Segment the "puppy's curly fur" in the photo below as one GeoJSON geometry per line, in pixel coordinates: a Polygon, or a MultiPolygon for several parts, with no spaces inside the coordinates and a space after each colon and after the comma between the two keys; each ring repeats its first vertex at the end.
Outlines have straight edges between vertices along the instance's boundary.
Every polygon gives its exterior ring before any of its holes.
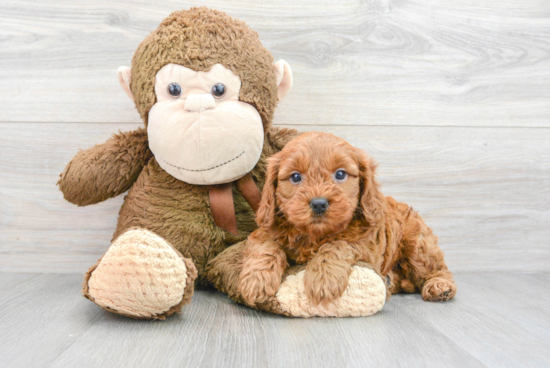
{"type": "Polygon", "coordinates": [[[342,295],[348,284],[348,278],[355,263],[361,261],[370,263],[384,276],[391,279],[390,293],[421,291],[424,301],[446,301],[455,296],[457,287],[444,261],[443,253],[437,244],[437,237],[412,208],[389,197],[384,197],[375,178],[375,164],[365,153],[332,134],[315,132],[309,132],[293,140],[280,152],[269,158],[267,176],[257,217],[259,228],[251,234],[247,241],[239,283],[239,292],[248,304],[262,303],[276,294],[285,270],[289,264],[307,264],[304,281],[307,296],[313,303],[326,305],[342,295]],[[324,198],[329,202],[326,211],[320,215],[312,211],[311,202],[315,198],[324,198]],[[341,181],[342,173],[335,177],[337,171],[343,171],[345,178],[341,181]],[[296,172],[302,178],[296,182],[296,172]]]}

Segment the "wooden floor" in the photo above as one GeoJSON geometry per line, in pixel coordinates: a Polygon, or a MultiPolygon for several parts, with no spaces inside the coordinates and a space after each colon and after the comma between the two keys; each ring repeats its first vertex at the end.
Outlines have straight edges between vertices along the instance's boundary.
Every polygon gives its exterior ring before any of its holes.
{"type": "Polygon", "coordinates": [[[199,291],[181,316],[176,316],[164,321],[137,321],[107,313],[79,295],[82,274],[14,274],[0,273],[0,367],[245,367],[367,367],[409,367],[550,366],[550,313],[548,287],[550,274],[471,273],[456,275],[459,291],[456,299],[447,303],[424,303],[418,294],[393,296],[381,313],[371,317],[338,319],[291,319],[259,312],[233,303],[222,294],[214,291],[199,291]]]}

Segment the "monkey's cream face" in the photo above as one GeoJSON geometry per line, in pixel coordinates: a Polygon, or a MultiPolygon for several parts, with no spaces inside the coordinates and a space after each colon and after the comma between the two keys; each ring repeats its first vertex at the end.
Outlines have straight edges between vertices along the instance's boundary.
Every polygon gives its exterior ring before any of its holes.
{"type": "Polygon", "coordinates": [[[264,135],[261,117],[252,105],[239,101],[239,95],[241,84],[240,78],[231,71],[220,64],[216,64],[207,72],[200,72],[175,64],[167,64],[156,75],[155,90],[157,101],[150,110],[148,120],[148,131],[149,145],[160,166],[172,176],[187,183],[201,185],[226,183],[238,179],[252,170],[258,161],[262,152],[264,135]]]}

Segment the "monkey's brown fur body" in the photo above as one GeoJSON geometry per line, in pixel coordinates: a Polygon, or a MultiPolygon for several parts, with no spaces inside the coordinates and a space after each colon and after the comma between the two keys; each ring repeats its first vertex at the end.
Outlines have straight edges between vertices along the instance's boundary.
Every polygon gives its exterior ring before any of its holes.
{"type": "MultiPolygon", "coordinates": [[[[354,264],[365,261],[390,280],[389,293],[420,292],[424,300],[443,301],[451,299],[456,294],[456,285],[444,261],[443,253],[437,245],[437,238],[418,214],[409,206],[382,195],[375,179],[375,164],[366,154],[331,134],[311,132],[302,135],[291,142],[282,151],[268,159],[268,171],[257,219],[260,226],[240,248],[228,249],[210,264],[214,268],[229,267],[232,260],[241,271],[239,275],[224,283],[230,296],[251,306],[280,312],[275,295],[286,275],[288,266],[297,264],[305,266],[305,292],[313,304],[327,304],[342,296],[348,285],[348,280],[354,264]],[[315,217],[310,206],[311,200],[317,197],[327,198],[329,205],[321,220],[315,217]],[[335,182],[333,173],[340,169],[346,171],[349,178],[344,182],[335,182]],[[289,175],[299,172],[303,178],[299,184],[290,183],[289,175]]],[[[212,272],[212,279],[215,283],[219,278],[212,272]]]]}
{"type": "MultiPolygon", "coordinates": [[[[191,298],[195,278],[198,286],[205,283],[202,277],[206,263],[228,245],[242,240],[256,228],[253,211],[233,185],[234,203],[239,235],[232,234],[215,225],[212,218],[207,186],[192,185],[176,179],[162,169],[149,148],[147,130],[140,128],[134,131],[116,134],[106,142],[80,152],[73,158],[61,175],[58,184],[66,200],[80,206],[94,204],[128,191],[121,209],[111,248],[87,274],[83,287],[84,295],[107,310],[136,318],[163,318],[180,310],[191,298]],[[174,271],[182,287],[179,293],[185,292],[182,301],[161,307],[151,304],[142,310],[117,296],[127,291],[140,300],[148,293],[161,305],[163,292],[169,295],[174,271]],[[101,279],[92,285],[93,277],[102,274],[101,279]],[[135,288],[120,292],[117,288],[135,288]],[[91,290],[96,290],[96,296],[91,296],[91,290]],[[96,284],[101,283],[103,288],[99,290],[96,284]],[[178,259],[185,258],[183,263],[178,259]]],[[[257,34],[240,21],[234,19],[221,12],[204,8],[193,9],[173,13],[141,43],[132,60],[131,82],[129,88],[138,110],[147,128],[149,111],[156,101],[154,86],[156,73],[165,65],[172,63],[199,71],[207,71],[215,64],[220,64],[234,72],[241,80],[239,100],[252,105],[260,114],[265,134],[262,155],[251,174],[260,190],[264,183],[266,158],[277,152],[298,133],[294,130],[270,127],[277,100],[277,77],[273,69],[273,57],[261,44],[257,34]]]]}
{"type": "MultiPolygon", "coordinates": [[[[221,251],[228,245],[242,240],[257,227],[255,223],[255,214],[234,185],[234,200],[239,232],[236,236],[216,226],[210,213],[208,187],[188,184],[174,178],[160,168],[154,157],[147,148],[146,130],[140,128],[134,131],[116,134],[106,142],[79,152],[67,166],[59,181],[59,185],[67,201],[82,206],[100,202],[129,190],[120,211],[116,230],[113,236],[113,240],[130,228],[137,227],[150,230],[163,237],[187,258],[192,258],[200,276],[207,261],[221,251]]],[[[262,157],[251,174],[261,189],[265,180],[266,158],[277,152],[297,133],[293,130],[272,128],[267,134],[262,157]]],[[[196,280],[203,285],[201,277],[196,280]]]]}

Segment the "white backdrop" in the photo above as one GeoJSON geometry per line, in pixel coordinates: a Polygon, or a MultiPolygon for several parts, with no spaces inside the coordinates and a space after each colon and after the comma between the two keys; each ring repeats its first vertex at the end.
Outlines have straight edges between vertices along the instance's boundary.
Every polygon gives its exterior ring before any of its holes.
{"type": "Polygon", "coordinates": [[[274,123],[303,129],[334,132],[370,153],[379,163],[379,176],[384,193],[415,207],[439,236],[450,268],[455,272],[497,270],[524,271],[550,271],[550,3],[544,0],[472,1],[381,0],[357,1],[234,0],[230,1],[143,1],[5,0],[0,3],[0,271],[39,272],[83,272],[107,249],[123,197],[81,209],[64,201],[55,184],[59,174],[77,150],[102,142],[116,131],[135,129],[141,123],[135,108],[118,85],[115,74],[119,65],[128,65],[138,44],[169,12],[196,5],[208,5],[248,22],[277,60],[282,57],[293,66],[295,87],[278,109],[274,123]]]}

